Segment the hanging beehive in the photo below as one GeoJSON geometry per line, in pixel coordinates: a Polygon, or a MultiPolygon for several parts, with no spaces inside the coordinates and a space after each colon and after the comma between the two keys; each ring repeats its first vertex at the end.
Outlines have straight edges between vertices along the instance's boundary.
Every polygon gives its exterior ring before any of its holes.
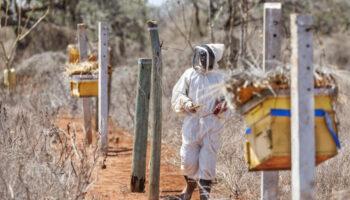
{"type": "MultiPolygon", "coordinates": [[[[244,70],[238,69],[232,71],[230,78],[226,80],[225,87],[225,96],[229,106],[239,110],[246,117],[246,131],[245,156],[249,171],[257,171],[280,170],[291,169],[291,125],[290,74],[290,70],[285,64],[271,69],[267,72],[262,71],[258,68],[252,67],[244,70]]],[[[335,113],[332,106],[332,101],[336,96],[336,91],[337,85],[333,77],[331,68],[325,67],[318,67],[314,71],[315,131],[315,145],[316,165],[336,155],[340,144],[337,134],[337,129],[335,121],[335,113]]]]}
{"type": "Polygon", "coordinates": [[[7,87],[11,87],[16,85],[16,70],[14,68],[10,68],[10,70],[6,69],[4,71],[4,85],[7,87]]]}
{"type": "MultiPolygon", "coordinates": [[[[271,95],[264,98],[258,101],[245,112],[247,128],[246,133],[246,143],[245,147],[246,157],[246,162],[248,163],[250,172],[251,171],[283,170],[291,168],[291,118],[289,90],[287,89],[284,95],[275,96],[271,95]]],[[[316,163],[318,164],[336,155],[337,153],[337,146],[340,146],[337,136],[337,132],[336,125],[334,121],[334,113],[332,107],[332,99],[330,94],[320,92],[319,94],[315,94],[315,123],[316,163]]]]}
{"type": "MultiPolygon", "coordinates": [[[[79,51],[72,45],[68,45],[69,55],[69,61],[66,65],[66,74],[71,78],[70,85],[71,95],[74,97],[98,97],[98,71],[99,69],[97,60],[98,58],[96,55],[92,54],[88,56],[88,61],[81,63],[79,59],[79,51]]],[[[109,48],[108,55],[108,72],[110,76],[114,70],[111,67],[111,51],[109,48]]]]}
{"type": "Polygon", "coordinates": [[[80,63],[79,54],[79,50],[72,45],[68,45],[69,53],[69,61],[67,65],[66,72],[71,78],[70,85],[71,95],[74,97],[98,97],[98,81],[96,77],[91,74],[96,73],[97,69],[98,71],[97,57],[89,54],[88,62],[80,63]]]}
{"type": "Polygon", "coordinates": [[[71,79],[70,85],[71,95],[74,97],[79,97],[77,98],[84,97],[97,97],[98,95],[98,78],[91,75],[73,75],[71,79]]]}

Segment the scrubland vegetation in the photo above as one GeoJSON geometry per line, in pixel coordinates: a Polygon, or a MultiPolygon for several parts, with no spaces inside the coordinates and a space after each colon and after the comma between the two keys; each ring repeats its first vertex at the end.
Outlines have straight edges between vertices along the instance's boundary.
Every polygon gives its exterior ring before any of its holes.
{"type": "MultiPolygon", "coordinates": [[[[228,70],[240,67],[250,67],[239,61],[243,59],[261,64],[262,42],[262,10],[264,1],[254,0],[219,0],[215,1],[191,0],[166,1],[161,7],[150,7],[146,0],[91,0],[22,0],[22,18],[18,23],[20,2],[4,0],[1,5],[2,23],[6,12],[8,13],[8,27],[0,29],[0,38],[7,34],[7,40],[2,40],[5,48],[9,48],[16,37],[18,25],[24,26],[26,17],[33,9],[33,14],[28,23],[29,27],[43,15],[49,6],[51,12],[27,37],[19,42],[15,52],[13,66],[17,72],[17,86],[9,92],[5,87],[0,86],[0,195],[2,199],[86,199],[86,193],[94,182],[93,170],[98,162],[99,152],[82,144],[75,147],[75,128],[72,124],[62,131],[54,122],[62,112],[78,116],[82,113],[80,101],[70,96],[68,79],[64,74],[64,65],[68,58],[66,48],[68,44],[76,43],[76,23],[88,24],[91,52],[96,52],[97,22],[104,21],[110,24],[110,34],[109,45],[113,47],[112,64],[115,71],[113,75],[110,117],[121,128],[132,133],[134,120],[138,58],[152,56],[145,22],[151,18],[158,21],[163,56],[163,142],[172,145],[176,151],[173,158],[167,158],[167,162],[179,166],[179,148],[181,144],[181,131],[182,119],[171,111],[170,102],[172,88],[185,69],[191,67],[192,59],[192,50],[195,45],[214,42],[225,43],[226,49],[224,58],[220,63],[221,70],[228,70]]],[[[334,106],[339,123],[339,135],[342,147],[337,156],[318,166],[316,176],[316,189],[317,199],[350,199],[350,137],[348,133],[350,126],[348,119],[350,111],[349,102],[350,89],[347,75],[350,69],[349,48],[350,3],[345,0],[332,1],[328,0],[282,0],[283,10],[283,20],[282,61],[288,64],[290,56],[290,47],[289,14],[294,12],[309,13],[314,15],[315,51],[315,64],[322,66],[332,66],[345,71],[337,79],[339,86],[339,94],[334,106]]],[[[236,111],[226,124],[222,139],[217,168],[217,181],[214,186],[213,199],[258,199],[260,194],[260,172],[248,172],[244,159],[244,139],[245,123],[243,117],[236,111]]],[[[282,171],[280,175],[279,191],[281,195],[280,199],[291,199],[290,171],[282,171]]],[[[0,61],[0,79],[3,83],[2,71],[7,64],[0,61]]],[[[0,54],[4,55],[4,50],[0,50],[0,54]]]]}

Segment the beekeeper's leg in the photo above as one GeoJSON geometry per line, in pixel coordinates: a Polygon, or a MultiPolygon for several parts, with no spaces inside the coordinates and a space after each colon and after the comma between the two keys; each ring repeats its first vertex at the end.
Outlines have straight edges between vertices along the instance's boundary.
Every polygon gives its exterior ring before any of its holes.
{"type": "Polygon", "coordinates": [[[181,168],[183,171],[185,176],[186,176],[189,178],[193,178],[196,173],[197,173],[198,169],[198,160],[200,151],[200,147],[199,144],[195,143],[183,143],[181,147],[180,153],[181,159],[181,168]]]}
{"type": "Polygon", "coordinates": [[[210,132],[206,134],[206,135],[203,139],[203,143],[200,151],[199,158],[199,169],[196,175],[195,174],[195,178],[200,180],[198,186],[200,189],[200,194],[201,200],[204,199],[209,199],[209,196],[211,188],[211,183],[215,178],[216,164],[217,158],[217,154],[220,144],[220,132],[210,132]]]}
{"type": "Polygon", "coordinates": [[[196,181],[192,179],[198,170],[198,159],[200,150],[200,146],[196,143],[189,143],[183,142],[180,152],[181,158],[181,168],[183,171],[186,179],[186,183],[187,183],[186,187],[180,197],[184,200],[190,200],[193,192],[196,186],[196,181]]]}
{"type": "Polygon", "coordinates": [[[212,132],[208,132],[205,137],[204,135],[202,146],[200,150],[199,157],[199,169],[197,173],[194,178],[196,179],[213,180],[215,179],[216,164],[217,160],[217,155],[220,144],[220,137],[219,133],[212,132]]]}
{"type": "Polygon", "coordinates": [[[192,196],[192,194],[195,189],[197,185],[196,181],[193,179],[189,178],[186,176],[185,175],[186,185],[187,183],[186,187],[181,195],[181,200],[190,200],[192,196]]]}
{"type": "Polygon", "coordinates": [[[198,184],[200,195],[200,200],[208,200],[209,198],[210,193],[211,189],[211,185],[212,181],[210,180],[201,180],[203,179],[199,180],[198,184]]]}

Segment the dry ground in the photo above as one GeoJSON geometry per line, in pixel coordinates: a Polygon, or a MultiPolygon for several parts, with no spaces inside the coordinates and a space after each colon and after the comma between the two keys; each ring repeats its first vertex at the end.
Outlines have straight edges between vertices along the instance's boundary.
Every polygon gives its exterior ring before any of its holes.
{"type": "MultiPolygon", "coordinates": [[[[147,199],[148,191],[148,176],[149,170],[147,167],[146,189],[146,193],[130,193],[130,180],[132,160],[132,154],[133,138],[131,134],[129,134],[122,130],[116,128],[115,128],[114,124],[109,132],[109,153],[106,162],[107,169],[101,169],[101,161],[97,168],[98,172],[98,176],[97,183],[89,191],[88,198],[122,200],[138,200],[147,199]]],[[[168,196],[179,194],[185,186],[185,182],[181,170],[173,165],[169,165],[165,160],[172,156],[172,152],[171,146],[163,144],[162,149],[161,175],[160,186],[160,196],[165,199],[168,196]]],[[[73,124],[74,123],[77,128],[77,134],[79,139],[83,139],[83,130],[82,128],[83,122],[82,118],[69,115],[60,114],[56,121],[56,124],[63,129],[69,124],[73,124]]],[[[194,200],[199,199],[198,190],[197,188],[193,197],[194,200]]],[[[147,153],[147,164],[149,160],[149,156],[147,153]]],[[[150,146],[148,143],[148,153],[150,150],[150,146]]],[[[96,136],[97,132],[92,133],[96,136]]],[[[114,123],[110,120],[110,124],[114,123]]]]}

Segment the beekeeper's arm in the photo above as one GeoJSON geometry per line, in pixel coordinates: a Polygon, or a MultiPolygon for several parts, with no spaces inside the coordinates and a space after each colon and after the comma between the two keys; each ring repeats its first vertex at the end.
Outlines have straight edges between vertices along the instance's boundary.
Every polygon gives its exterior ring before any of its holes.
{"type": "Polygon", "coordinates": [[[188,97],[188,93],[190,82],[191,74],[193,73],[193,69],[187,69],[181,77],[176,84],[173,89],[171,103],[172,105],[172,109],[177,113],[195,112],[195,110],[190,108],[194,107],[193,106],[192,100],[188,97]]]}

